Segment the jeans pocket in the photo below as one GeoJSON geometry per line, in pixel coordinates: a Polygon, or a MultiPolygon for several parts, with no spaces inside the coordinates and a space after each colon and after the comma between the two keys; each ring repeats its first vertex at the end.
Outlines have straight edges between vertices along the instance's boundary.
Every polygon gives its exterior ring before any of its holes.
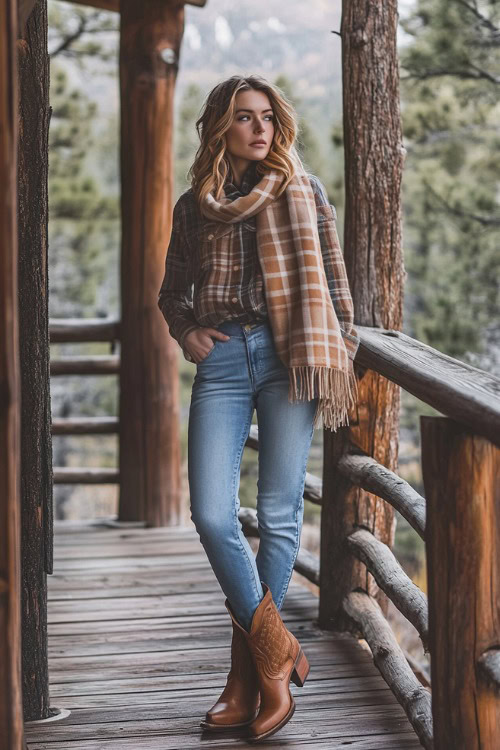
{"type": "Polygon", "coordinates": [[[216,347],[218,341],[219,340],[215,339],[214,343],[211,349],[208,353],[202,360],[197,363],[197,365],[200,365],[207,361],[207,360],[213,353],[216,347]]]}

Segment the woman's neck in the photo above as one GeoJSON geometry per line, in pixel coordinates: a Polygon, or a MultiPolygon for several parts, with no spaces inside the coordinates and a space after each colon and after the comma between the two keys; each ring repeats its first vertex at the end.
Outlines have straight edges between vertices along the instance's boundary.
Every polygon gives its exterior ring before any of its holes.
{"type": "Polygon", "coordinates": [[[232,182],[238,187],[240,187],[242,182],[243,176],[250,165],[252,163],[251,160],[234,157],[228,154],[228,160],[230,165],[232,177],[232,182]]]}

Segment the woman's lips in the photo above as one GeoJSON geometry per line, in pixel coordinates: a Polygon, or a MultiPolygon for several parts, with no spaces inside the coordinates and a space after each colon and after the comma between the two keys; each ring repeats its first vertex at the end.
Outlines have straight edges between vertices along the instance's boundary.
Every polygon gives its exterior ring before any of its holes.
{"type": "Polygon", "coordinates": [[[250,144],[250,146],[255,147],[264,147],[268,144],[262,143],[252,143],[254,144],[250,144]]]}

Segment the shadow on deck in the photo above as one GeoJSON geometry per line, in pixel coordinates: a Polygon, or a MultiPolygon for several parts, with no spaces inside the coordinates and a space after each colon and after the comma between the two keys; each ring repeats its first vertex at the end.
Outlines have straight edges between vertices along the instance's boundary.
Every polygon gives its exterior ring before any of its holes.
{"type": "MultiPolygon", "coordinates": [[[[229,664],[231,627],[223,596],[194,528],[114,528],[104,524],[55,522],[54,575],[49,576],[48,633],[51,706],[70,713],[64,718],[43,722],[26,722],[27,750],[173,750],[205,747],[214,748],[251,747],[240,735],[203,732],[198,723],[223,688],[229,664]]],[[[348,748],[368,750],[421,747],[406,715],[374,665],[370,654],[352,636],[322,631],[316,625],[318,599],[309,589],[292,579],[281,614],[289,629],[300,639],[312,667],[303,689],[290,684],[298,706],[292,719],[282,730],[260,744],[271,747],[348,748]]]]}

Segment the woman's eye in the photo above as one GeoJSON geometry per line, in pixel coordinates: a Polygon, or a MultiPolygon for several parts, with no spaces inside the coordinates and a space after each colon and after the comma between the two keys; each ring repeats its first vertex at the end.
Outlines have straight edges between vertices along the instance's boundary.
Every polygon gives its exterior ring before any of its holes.
{"type": "MultiPolygon", "coordinates": [[[[243,115],[245,116],[241,116],[237,119],[240,121],[244,119],[250,117],[247,115],[243,115]]],[[[272,121],[274,118],[274,116],[272,115],[266,115],[265,118],[270,118],[272,121]]]]}

